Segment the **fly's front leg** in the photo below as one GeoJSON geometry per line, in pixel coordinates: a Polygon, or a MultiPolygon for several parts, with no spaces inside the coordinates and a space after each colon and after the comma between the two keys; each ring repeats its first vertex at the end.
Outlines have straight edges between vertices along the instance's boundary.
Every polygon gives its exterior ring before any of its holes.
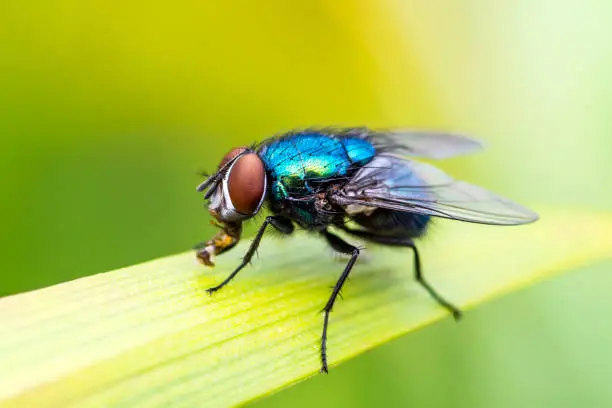
{"type": "Polygon", "coordinates": [[[441,296],[428,282],[423,276],[419,253],[413,239],[389,237],[376,234],[368,231],[360,230],[355,230],[345,227],[340,227],[345,231],[355,236],[377,243],[386,245],[408,247],[412,249],[414,257],[414,262],[415,278],[420,285],[429,293],[432,298],[451,313],[456,321],[460,320],[462,316],[461,310],[441,296]]]}
{"type": "Polygon", "coordinates": [[[352,256],[334,287],[331,295],[327,303],[324,308],[324,321],[321,339],[321,373],[328,373],[327,354],[327,332],[329,321],[329,317],[335,302],[354,265],[358,258],[360,253],[359,249],[347,243],[339,237],[325,230],[323,234],[332,248],[338,252],[351,255],[352,256]]]}
{"type": "Polygon", "coordinates": [[[240,270],[250,262],[258,247],[268,225],[271,225],[284,234],[289,234],[293,232],[294,227],[290,220],[282,217],[274,216],[268,216],[264,222],[260,227],[241,263],[225,280],[218,285],[207,289],[207,293],[211,294],[219,290],[227,284],[237,275],[240,270]]]}

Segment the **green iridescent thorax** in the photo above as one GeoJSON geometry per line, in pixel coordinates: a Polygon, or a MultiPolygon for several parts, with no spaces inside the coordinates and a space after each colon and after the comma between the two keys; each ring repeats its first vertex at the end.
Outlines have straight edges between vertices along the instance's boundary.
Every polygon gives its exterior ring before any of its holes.
{"type": "Polygon", "coordinates": [[[272,194],[273,199],[280,200],[288,197],[297,198],[306,197],[313,194],[321,186],[348,178],[361,166],[372,160],[376,151],[374,147],[368,140],[355,137],[332,136],[316,132],[306,132],[289,135],[273,141],[261,148],[258,153],[264,162],[267,170],[271,176],[272,194]]]}

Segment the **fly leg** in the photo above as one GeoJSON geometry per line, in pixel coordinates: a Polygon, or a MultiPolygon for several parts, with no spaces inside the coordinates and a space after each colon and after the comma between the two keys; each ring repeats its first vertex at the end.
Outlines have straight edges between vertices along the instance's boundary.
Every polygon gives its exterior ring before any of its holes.
{"type": "Polygon", "coordinates": [[[461,310],[448,301],[437,292],[428,282],[423,276],[420,258],[418,250],[413,240],[408,238],[401,238],[382,236],[368,231],[351,229],[343,226],[342,229],[353,235],[367,240],[376,243],[392,246],[408,247],[412,249],[414,257],[414,262],[415,278],[420,285],[430,294],[432,298],[451,313],[456,321],[460,320],[462,316],[461,310]]]}
{"type": "Polygon", "coordinates": [[[323,310],[324,310],[324,321],[321,339],[321,373],[328,373],[327,356],[327,332],[330,314],[333,308],[335,301],[350,273],[360,253],[359,249],[347,243],[339,237],[325,230],[323,234],[332,248],[338,252],[351,255],[352,256],[334,287],[331,295],[323,310]]]}
{"type": "Polygon", "coordinates": [[[255,237],[245,255],[240,265],[222,282],[218,285],[207,289],[207,293],[211,294],[219,290],[231,281],[238,273],[242,268],[249,264],[259,245],[268,225],[271,225],[279,231],[285,234],[292,234],[294,227],[290,220],[282,217],[274,216],[268,216],[264,222],[260,227],[255,237]]]}
{"type": "Polygon", "coordinates": [[[447,309],[453,316],[456,321],[460,320],[462,316],[461,310],[448,301],[437,292],[425,279],[422,273],[420,258],[418,250],[415,244],[412,240],[409,240],[403,244],[412,249],[414,256],[415,279],[423,286],[426,290],[439,304],[447,309]]]}

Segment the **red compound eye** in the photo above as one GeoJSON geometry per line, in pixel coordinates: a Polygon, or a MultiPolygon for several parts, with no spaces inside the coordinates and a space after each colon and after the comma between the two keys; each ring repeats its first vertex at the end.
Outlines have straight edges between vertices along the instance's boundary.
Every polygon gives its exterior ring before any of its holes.
{"type": "Polygon", "coordinates": [[[234,148],[225,155],[219,165],[219,169],[220,169],[230,161],[236,157],[240,154],[247,150],[247,148],[245,147],[238,147],[234,148]]]}
{"type": "Polygon", "coordinates": [[[233,206],[239,212],[243,214],[250,215],[254,214],[258,209],[266,191],[266,178],[265,169],[262,161],[256,153],[247,153],[240,157],[233,165],[228,176],[228,186],[229,196],[233,206]]]}

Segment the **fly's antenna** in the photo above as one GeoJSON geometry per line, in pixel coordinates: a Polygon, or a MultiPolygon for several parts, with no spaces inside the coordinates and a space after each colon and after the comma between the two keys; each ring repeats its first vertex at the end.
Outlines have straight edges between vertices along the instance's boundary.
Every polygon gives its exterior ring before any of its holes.
{"type": "Polygon", "coordinates": [[[206,180],[197,186],[196,191],[199,192],[205,191],[207,189],[214,183],[218,183],[217,179],[218,173],[216,173],[211,176],[206,176],[207,178],[206,180]]]}
{"type": "Polygon", "coordinates": [[[197,192],[202,192],[208,189],[204,197],[206,199],[210,198],[225,175],[227,171],[233,164],[236,160],[247,152],[243,152],[227,162],[216,172],[212,175],[209,176],[205,174],[201,174],[208,177],[205,181],[198,185],[196,189],[197,192]]]}

